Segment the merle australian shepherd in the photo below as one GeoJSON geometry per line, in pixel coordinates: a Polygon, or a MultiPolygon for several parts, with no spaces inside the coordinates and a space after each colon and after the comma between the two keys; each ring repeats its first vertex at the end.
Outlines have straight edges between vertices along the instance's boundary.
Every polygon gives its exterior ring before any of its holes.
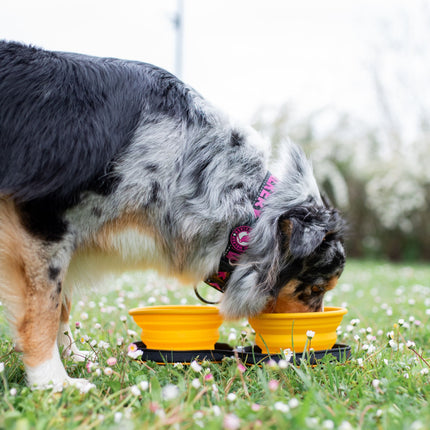
{"type": "Polygon", "coordinates": [[[204,281],[222,291],[221,312],[228,318],[240,318],[265,312],[297,312],[322,310],[324,293],[335,286],[344,266],[345,256],[342,240],[343,221],[336,210],[328,206],[322,199],[309,164],[301,150],[286,139],[276,173],[269,172],[265,142],[252,129],[233,123],[191,88],[166,71],[146,63],[47,51],[15,43],[0,42],[0,298],[5,306],[18,351],[22,352],[29,384],[40,386],[69,383],[85,387],[85,381],[69,378],[61,362],[58,346],[68,346],[77,358],[82,357],[71,341],[68,323],[73,287],[92,273],[116,269],[137,269],[152,268],[192,285],[204,281]]]}

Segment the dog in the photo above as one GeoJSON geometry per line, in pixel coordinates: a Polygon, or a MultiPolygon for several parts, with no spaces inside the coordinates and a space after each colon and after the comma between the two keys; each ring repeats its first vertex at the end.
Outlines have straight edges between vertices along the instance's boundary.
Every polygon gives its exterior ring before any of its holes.
{"type": "Polygon", "coordinates": [[[301,312],[322,310],[324,293],[334,287],[346,263],[343,241],[344,222],[340,214],[322,199],[309,162],[300,148],[286,138],[275,175],[268,171],[268,144],[253,129],[235,123],[208,102],[194,90],[166,71],[146,63],[60,52],[52,52],[14,42],[0,41],[0,292],[18,351],[22,352],[28,382],[32,387],[61,386],[66,383],[88,388],[88,381],[69,378],[61,361],[59,347],[69,348],[78,360],[83,356],[72,341],[68,323],[73,289],[78,284],[85,286],[107,271],[152,268],[194,286],[203,280],[223,291],[220,309],[225,317],[231,319],[255,315],[261,312],[301,312]]]}

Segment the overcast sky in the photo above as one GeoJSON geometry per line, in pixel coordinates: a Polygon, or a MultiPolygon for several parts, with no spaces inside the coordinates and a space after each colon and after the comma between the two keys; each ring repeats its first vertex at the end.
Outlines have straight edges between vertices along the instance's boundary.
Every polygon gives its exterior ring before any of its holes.
{"type": "MultiPolygon", "coordinates": [[[[288,103],[305,112],[328,106],[350,111],[365,117],[373,116],[374,98],[369,69],[375,61],[376,48],[388,34],[394,34],[402,24],[406,10],[413,13],[421,1],[383,0],[303,0],[184,0],[183,79],[215,104],[235,117],[247,121],[261,107],[288,103]]],[[[177,6],[177,0],[115,0],[0,0],[0,38],[25,42],[49,49],[80,52],[94,55],[126,58],[150,62],[174,72],[175,33],[172,22],[177,6]]]]}

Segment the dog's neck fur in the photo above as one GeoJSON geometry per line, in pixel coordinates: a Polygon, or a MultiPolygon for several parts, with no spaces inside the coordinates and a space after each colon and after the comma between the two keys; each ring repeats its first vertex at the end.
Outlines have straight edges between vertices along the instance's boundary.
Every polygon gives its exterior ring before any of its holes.
{"type": "MultiPolygon", "coordinates": [[[[211,286],[220,292],[224,292],[230,277],[241,255],[248,247],[249,234],[255,222],[259,217],[267,199],[274,191],[277,179],[268,171],[263,181],[258,190],[257,197],[253,203],[253,214],[246,224],[237,226],[230,232],[229,239],[227,246],[221,257],[218,271],[205,280],[205,283],[211,286]]],[[[197,296],[204,301],[199,295],[196,290],[197,296]]]]}

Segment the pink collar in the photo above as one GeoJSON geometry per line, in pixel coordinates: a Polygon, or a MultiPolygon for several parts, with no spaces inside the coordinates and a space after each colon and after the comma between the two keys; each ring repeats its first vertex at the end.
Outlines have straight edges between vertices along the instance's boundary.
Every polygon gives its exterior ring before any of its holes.
{"type": "MultiPolygon", "coordinates": [[[[268,171],[261,185],[256,199],[253,205],[254,214],[254,218],[247,223],[233,228],[229,236],[229,242],[220,260],[218,271],[205,280],[206,283],[222,293],[226,290],[228,281],[241,255],[245,252],[248,247],[249,235],[255,222],[259,217],[268,197],[274,192],[274,187],[279,180],[268,171]]],[[[200,300],[206,301],[195,291],[200,300]]]]}

